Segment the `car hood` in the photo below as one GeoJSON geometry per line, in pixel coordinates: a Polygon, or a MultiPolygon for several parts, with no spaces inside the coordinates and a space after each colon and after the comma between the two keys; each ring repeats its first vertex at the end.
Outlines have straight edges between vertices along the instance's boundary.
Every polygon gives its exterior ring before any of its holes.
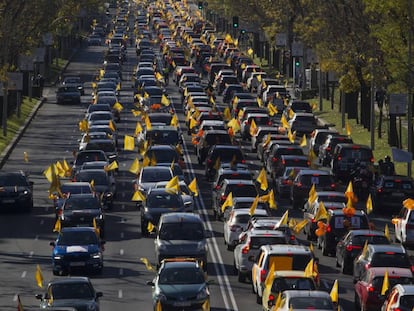
{"type": "Polygon", "coordinates": [[[91,244],[89,245],[57,245],[54,249],[53,253],[56,254],[63,255],[73,253],[95,253],[100,251],[100,247],[96,244],[91,244]]]}
{"type": "Polygon", "coordinates": [[[28,187],[22,186],[3,186],[1,187],[0,188],[0,196],[4,193],[11,193],[16,192],[16,193],[20,192],[29,191],[30,193],[30,189],[28,187]]]}
{"type": "Polygon", "coordinates": [[[99,209],[84,209],[82,210],[73,210],[69,211],[65,210],[64,212],[64,216],[67,217],[79,217],[86,216],[95,217],[102,214],[101,210],[99,209]]]}
{"type": "Polygon", "coordinates": [[[161,290],[164,294],[168,296],[170,295],[176,297],[178,301],[180,297],[187,298],[187,299],[195,296],[206,286],[203,284],[161,284],[159,286],[161,290]]]}
{"type": "Polygon", "coordinates": [[[54,300],[52,305],[50,306],[55,307],[72,307],[79,311],[85,311],[89,310],[88,306],[94,305],[98,305],[94,299],[80,299],[76,298],[78,299],[62,299],[54,300]]]}
{"type": "Polygon", "coordinates": [[[182,252],[189,251],[193,252],[199,248],[200,245],[201,247],[204,243],[203,241],[199,241],[179,240],[158,240],[159,245],[171,251],[174,250],[182,252]]]}

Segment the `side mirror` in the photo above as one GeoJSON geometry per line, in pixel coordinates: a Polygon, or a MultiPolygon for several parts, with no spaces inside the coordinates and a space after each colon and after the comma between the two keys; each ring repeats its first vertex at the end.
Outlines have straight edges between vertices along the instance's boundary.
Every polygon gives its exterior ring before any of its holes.
{"type": "Polygon", "coordinates": [[[53,241],[54,242],[50,242],[49,245],[55,247],[56,245],[57,244],[53,241]]]}
{"type": "Polygon", "coordinates": [[[41,294],[37,294],[36,293],[35,298],[41,300],[43,299],[43,295],[41,294]]]}
{"type": "Polygon", "coordinates": [[[151,286],[155,286],[155,283],[152,281],[147,281],[146,284],[151,286]]]}
{"type": "Polygon", "coordinates": [[[103,296],[103,293],[101,292],[96,292],[96,298],[99,298],[103,296]]]}

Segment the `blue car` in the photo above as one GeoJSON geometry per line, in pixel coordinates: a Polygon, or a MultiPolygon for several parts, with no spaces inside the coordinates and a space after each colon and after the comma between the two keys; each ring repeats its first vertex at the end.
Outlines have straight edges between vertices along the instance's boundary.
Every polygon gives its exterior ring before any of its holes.
{"type": "Polygon", "coordinates": [[[68,274],[75,270],[81,269],[88,273],[101,273],[103,268],[103,249],[104,241],[100,240],[99,235],[96,229],[92,227],[66,227],[61,230],[56,240],[49,244],[54,247],[52,255],[53,275],[61,275],[68,274]]]}

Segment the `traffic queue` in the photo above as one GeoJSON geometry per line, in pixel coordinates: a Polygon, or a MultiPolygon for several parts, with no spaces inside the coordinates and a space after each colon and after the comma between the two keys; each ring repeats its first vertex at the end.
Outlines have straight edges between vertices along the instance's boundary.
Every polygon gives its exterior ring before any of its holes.
{"type": "Polygon", "coordinates": [[[90,44],[106,44],[103,64],[92,83],[92,101],[79,125],[79,147],[70,166],[65,160],[51,164],[43,173],[50,183],[49,195],[54,205],[56,241],[51,242],[53,274],[60,277],[51,282],[45,295],[37,295],[44,307],[58,306],[61,299],[72,301],[68,306],[98,310],[98,300],[103,294],[94,290],[88,275],[104,273],[105,216],[117,207],[117,176],[120,170],[119,152],[136,153],[135,159],[128,167],[128,174],[134,177],[131,200],[139,211],[141,236],[155,240],[155,264],[143,257],[140,261],[156,275],[150,283],[154,310],[210,310],[209,248],[207,240],[211,237],[198,210],[200,190],[197,177],[210,184],[211,205],[209,212],[216,221],[223,223],[223,239],[228,251],[233,252],[233,271],[240,283],[250,283],[257,302],[263,310],[340,310],[339,278],[327,287],[321,278],[314,247],[320,248],[324,256],[334,256],[342,273],[353,275],[356,310],[411,310],[414,304],[413,263],[404,247],[414,241],[414,183],[411,178],[397,175],[389,170],[375,170],[372,150],[368,146],[353,143],[350,128],[345,136],[314,115],[316,108],[311,102],[294,99],[282,76],[271,77],[253,58],[253,51],[239,48],[237,38],[216,32],[213,25],[186,1],[119,1],[110,29],[102,30],[102,25],[93,25],[90,44]],[[132,76],[133,109],[126,109],[120,99],[121,87],[127,83],[121,69],[131,41],[138,60],[132,76]],[[383,201],[390,197],[399,215],[392,219],[398,244],[392,242],[387,224],[384,231],[376,230],[369,218],[372,212],[381,211],[390,216],[390,206],[383,201]],[[188,178],[185,152],[193,153],[204,176],[188,178]],[[136,125],[133,133],[120,134],[119,128],[126,114],[133,117],[136,125]],[[257,175],[247,161],[246,148],[257,157],[260,167],[257,175]],[[89,294],[82,299],[74,293],[81,285],[89,288],[89,294]],[[288,200],[292,208],[282,212],[278,205],[283,200],[288,200]],[[178,88],[179,100],[170,98],[168,92],[178,88]],[[61,277],[80,270],[83,277],[61,277]],[[133,31],[128,27],[131,17],[135,22],[133,31]],[[191,141],[191,146],[184,146],[184,136],[191,141]],[[298,212],[303,213],[303,218],[293,217],[298,212]],[[303,232],[306,242],[298,238],[303,232]]]}

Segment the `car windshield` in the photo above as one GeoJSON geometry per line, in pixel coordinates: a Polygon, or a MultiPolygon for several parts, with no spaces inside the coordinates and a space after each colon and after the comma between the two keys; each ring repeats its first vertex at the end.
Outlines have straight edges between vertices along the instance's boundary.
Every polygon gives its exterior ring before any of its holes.
{"type": "Polygon", "coordinates": [[[200,269],[192,268],[179,268],[175,267],[173,268],[165,268],[160,272],[159,279],[159,284],[201,284],[205,282],[203,273],[200,269]]]}
{"type": "Polygon", "coordinates": [[[63,246],[80,245],[85,245],[98,244],[98,238],[95,232],[93,231],[63,231],[65,232],[61,232],[59,236],[57,245],[63,246]]]}
{"type": "Polygon", "coordinates": [[[75,183],[73,184],[75,185],[66,184],[62,185],[61,188],[61,192],[63,193],[80,194],[87,193],[91,193],[91,187],[88,185],[79,185],[75,183]]]}
{"type": "Polygon", "coordinates": [[[100,161],[107,161],[107,160],[104,153],[98,152],[86,152],[88,153],[80,152],[82,153],[78,153],[76,160],[76,164],[79,165],[85,162],[100,161]]]}
{"type": "Polygon", "coordinates": [[[146,137],[147,135],[146,140],[150,142],[150,144],[157,144],[174,145],[178,144],[179,140],[179,132],[175,130],[150,130],[152,131],[148,131],[146,137]]]}
{"type": "Polygon", "coordinates": [[[88,283],[81,283],[70,282],[59,284],[53,284],[51,290],[52,294],[52,298],[57,300],[64,299],[84,299],[88,298],[93,299],[94,297],[94,292],[91,287],[88,283]]]}
{"type": "Polygon", "coordinates": [[[308,309],[327,310],[332,310],[334,309],[332,301],[330,299],[322,297],[312,297],[306,296],[308,297],[292,297],[289,302],[289,304],[292,308],[293,309],[308,309]]]}
{"type": "Polygon", "coordinates": [[[368,241],[369,244],[390,244],[389,240],[384,236],[372,235],[357,235],[359,236],[354,236],[352,240],[352,244],[358,246],[363,246],[365,243],[365,241],[368,241]]]}
{"type": "MultiPolygon", "coordinates": [[[[391,288],[397,284],[412,284],[413,282],[412,278],[408,277],[391,276],[390,275],[388,279],[389,281],[389,288],[391,288]]],[[[377,290],[380,290],[382,287],[383,282],[384,278],[383,276],[378,276],[373,279],[372,284],[377,290]]],[[[409,306],[412,307],[412,306],[413,305],[409,306]]]]}
{"type": "Polygon", "coordinates": [[[198,241],[203,239],[204,237],[203,231],[203,227],[201,223],[192,223],[181,222],[177,223],[165,223],[163,224],[159,233],[159,238],[163,240],[183,240],[198,241]]]}
{"type": "Polygon", "coordinates": [[[96,197],[90,196],[87,197],[77,198],[71,197],[66,200],[64,207],[65,210],[74,210],[93,209],[99,209],[100,207],[99,201],[98,201],[96,197]]]}
{"type": "Polygon", "coordinates": [[[19,174],[8,174],[6,175],[1,175],[0,178],[0,187],[9,186],[27,186],[27,183],[25,177],[19,174]]]}
{"type": "Polygon", "coordinates": [[[237,184],[239,185],[233,185],[227,188],[226,193],[230,193],[231,192],[233,197],[255,197],[259,194],[258,193],[255,186],[253,185],[237,184]]]}
{"type": "Polygon", "coordinates": [[[141,178],[141,182],[145,183],[150,182],[156,182],[170,180],[172,177],[171,171],[166,169],[167,170],[161,170],[155,169],[157,170],[143,170],[141,178]]]}
{"type": "Polygon", "coordinates": [[[209,134],[211,135],[206,135],[205,142],[206,140],[207,145],[220,144],[231,144],[231,140],[229,135],[227,134],[209,134]]]}
{"type": "Polygon", "coordinates": [[[101,150],[105,152],[111,152],[115,153],[116,152],[116,148],[114,143],[112,141],[108,142],[95,142],[91,141],[86,145],[85,150],[101,150]]]}
{"type": "Polygon", "coordinates": [[[403,253],[397,253],[390,251],[392,252],[387,252],[375,253],[372,258],[371,262],[371,266],[374,267],[392,267],[409,268],[411,267],[409,258],[408,258],[407,254],[403,253]]]}
{"type": "Polygon", "coordinates": [[[272,292],[280,292],[286,290],[315,290],[315,286],[313,281],[309,278],[299,277],[277,277],[276,279],[275,277],[272,287],[272,292]]]}
{"type": "Polygon", "coordinates": [[[331,221],[331,226],[333,223],[333,227],[340,230],[344,229],[368,229],[368,222],[366,217],[354,215],[354,216],[350,217],[340,216],[335,216],[331,221]]]}
{"type": "Polygon", "coordinates": [[[253,249],[257,249],[261,247],[260,246],[264,245],[283,244],[287,244],[286,241],[287,240],[283,237],[277,236],[257,236],[255,237],[251,237],[250,243],[250,247],[253,249]]]}
{"type": "Polygon", "coordinates": [[[151,194],[147,197],[146,204],[148,208],[170,208],[172,209],[181,207],[181,203],[179,195],[174,194],[170,194],[166,192],[161,192],[163,193],[151,194]]]}

